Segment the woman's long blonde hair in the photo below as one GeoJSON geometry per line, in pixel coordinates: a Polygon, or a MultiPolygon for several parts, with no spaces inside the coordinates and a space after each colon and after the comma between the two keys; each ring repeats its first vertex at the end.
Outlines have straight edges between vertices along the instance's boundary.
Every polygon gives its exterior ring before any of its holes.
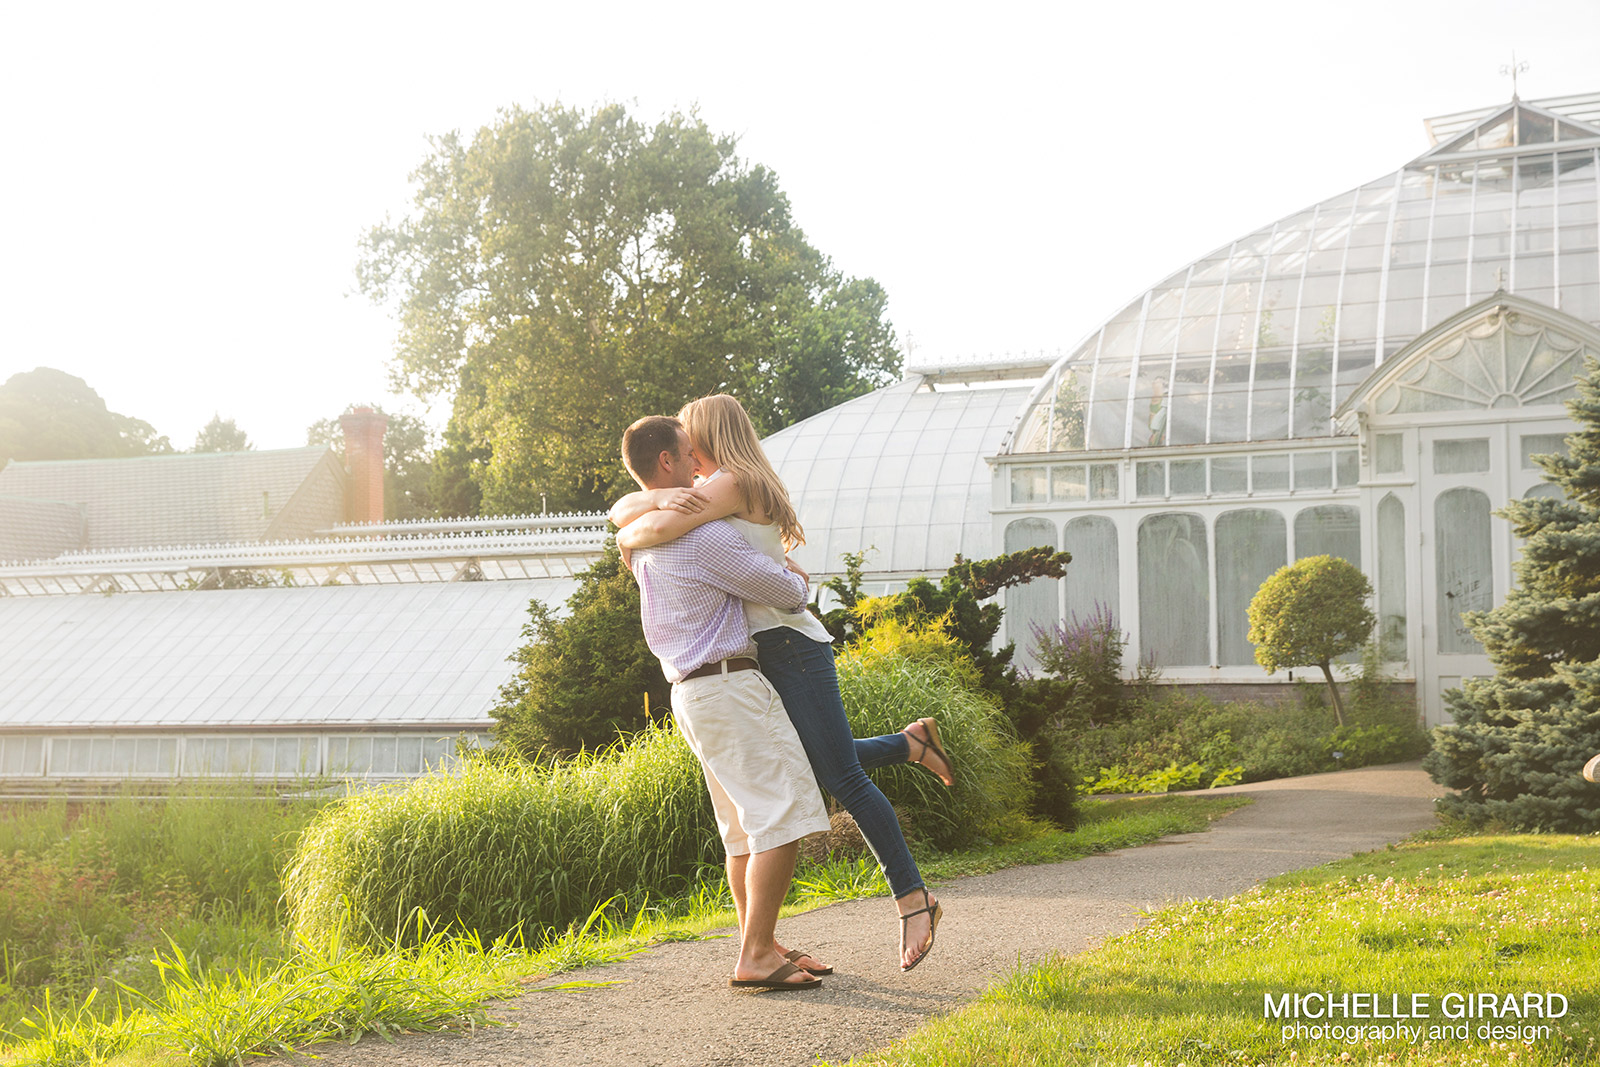
{"type": "Polygon", "coordinates": [[[700,457],[736,478],[747,511],[763,513],[777,525],[787,551],[804,544],[804,534],[785,487],[767,459],[748,415],[734,396],[715,394],[692,401],[681,409],[678,416],[700,457]]]}

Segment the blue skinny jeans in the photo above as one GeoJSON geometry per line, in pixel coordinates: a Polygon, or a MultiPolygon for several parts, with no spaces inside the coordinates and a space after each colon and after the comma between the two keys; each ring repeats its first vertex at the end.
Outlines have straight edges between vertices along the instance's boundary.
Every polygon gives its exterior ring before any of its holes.
{"type": "Polygon", "coordinates": [[[831,645],[811,639],[791,627],[777,627],[754,634],[761,670],[780,696],[821,786],[847,809],[879,862],[894,896],[899,898],[924,886],[890,803],[865,772],[870,769],[909,761],[909,743],[902,733],[859,739],[853,737],[842,703],[831,645]]]}

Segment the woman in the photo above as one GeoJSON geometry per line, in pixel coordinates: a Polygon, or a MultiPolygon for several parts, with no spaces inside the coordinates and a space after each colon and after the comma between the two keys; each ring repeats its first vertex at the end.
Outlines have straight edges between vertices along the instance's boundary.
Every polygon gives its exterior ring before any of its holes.
{"type": "MultiPolygon", "coordinates": [[[[940,745],[936,722],[921,718],[897,734],[864,739],[853,739],[840,696],[829,633],[810,612],[787,614],[766,606],[746,603],[746,613],[763,672],[782,699],[821,785],[850,812],[886,874],[901,921],[901,970],[910,971],[930,952],[943,909],[926,889],[890,804],[864,770],[908,761],[921,763],[951,786],[951,764],[940,745]]],[[[786,490],[766,458],[752,424],[737,399],[715,394],[689,403],[678,414],[690,438],[696,474],[703,476],[695,490],[662,490],[631,493],[612,508],[611,518],[622,530],[617,539],[624,552],[670,540],[703,523],[725,517],[758,549],[798,570],[785,554],[803,542],[803,533],[786,490]]],[[[831,971],[797,950],[791,957],[805,969],[819,974],[831,971]]]]}

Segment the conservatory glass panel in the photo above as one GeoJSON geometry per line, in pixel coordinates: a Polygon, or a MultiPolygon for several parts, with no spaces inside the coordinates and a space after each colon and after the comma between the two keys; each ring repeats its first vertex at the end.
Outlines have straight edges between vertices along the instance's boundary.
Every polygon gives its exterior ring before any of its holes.
{"type": "Polygon", "coordinates": [[[452,739],[447,737],[434,737],[425,739],[423,747],[424,770],[432,770],[441,767],[454,753],[454,744],[452,739]]]}
{"type": "Polygon", "coordinates": [[[1212,493],[1220,495],[1233,494],[1244,495],[1248,490],[1248,461],[1246,457],[1220,457],[1210,460],[1210,485],[1212,493]]]}
{"type": "Polygon", "coordinates": [[[1081,501],[1087,498],[1087,489],[1084,465],[1080,464],[1051,466],[1050,470],[1051,488],[1051,499],[1055,501],[1081,501]]]}
{"type": "Polygon", "coordinates": [[[1343,449],[1334,452],[1335,462],[1336,484],[1337,488],[1344,488],[1356,486],[1359,481],[1359,453],[1357,449],[1343,449]]]}
{"type": "Polygon", "coordinates": [[[1297,454],[1293,456],[1293,487],[1296,492],[1332,488],[1331,454],[1323,452],[1297,454]]]}
{"type": "Polygon", "coordinates": [[[1330,347],[1315,347],[1300,350],[1292,399],[1293,408],[1292,417],[1293,435],[1297,437],[1324,436],[1328,431],[1328,423],[1333,411],[1332,371],[1333,367],[1333,353],[1330,347]]]}
{"type": "Polygon", "coordinates": [[[396,770],[399,775],[418,775],[423,771],[422,754],[423,739],[418,736],[407,735],[396,738],[396,770]]]}
{"type": "Polygon", "coordinates": [[[1102,362],[1096,370],[1094,396],[1089,407],[1088,447],[1092,449],[1119,449],[1124,446],[1127,410],[1127,395],[1131,362],[1124,361],[1102,362]]]}
{"type": "Polygon", "coordinates": [[[1204,496],[1206,492],[1206,462],[1203,458],[1192,460],[1171,460],[1169,472],[1169,491],[1171,496],[1204,496]]]}
{"type": "Polygon", "coordinates": [[[1246,441],[1247,431],[1250,371],[1250,353],[1247,349],[1218,354],[1212,388],[1209,440],[1215,442],[1246,441]]]}
{"type": "Polygon", "coordinates": [[[1072,555],[1072,562],[1067,566],[1065,580],[1066,618],[1088,618],[1103,608],[1116,619],[1121,619],[1119,578],[1120,574],[1117,532],[1112,521],[1102,516],[1082,516],[1069,521],[1063,529],[1063,549],[1072,555]]]}
{"type": "Polygon", "coordinates": [[[1374,461],[1376,474],[1398,474],[1404,472],[1403,434],[1377,434],[1374,438],[1374,461]]]}
{"type": "Polygon", "coordinates": [[[10,736],[0,740],[0,774],[7,776],[37,776],[43,774],[43,738],[34,736],[10,736]]]}
{"type": "Polygon", "coordinates": [[[1295,551],[1297,560],[1319,555],[1330,555],[1347,561],[1359,568],[1361,564],[1361,549],[1359,511],[1354,507],[1343,505],[1322,505],[1301,510],[1295,517],[1295,551]]]}
{"type": "Polygon", "coordinates": [[[1166,468],[1165,461],[1156,460],[1136,462],[1136,494],[1138,498],[1163,498],[1166,494],[1166,468]]]}
{"type": "Polygon", "coordinates": [[[1167,438],[1165,443],[1178,445],[1203,443],[1205,439],[1206,408],[1210,376],[1210,337],[1208,333],[1204,355],[1180,357],[1170,389],[1167,424],[1167,438]]]}
{"type": "Polygon", "coordinates": [[[1011,470],[1011,503],[1016,504],[1042,503],[1048,501],[1047,478],[1047,468],[1040,466],[1013,466],[1011,470]]]}
{"type": "Polygon", "coordinates": [[[1289,490],[1289,457],[1283,454],[1251,456],[1252,484],[1252,492],[1276,492],[1289,490]]]}
{"type": "Polygon", "coordinates": [[[1455,488],[1441,493],[1435,500],[1435,551],[1438,651],[1443,654],[1481,654],[1482,647],[1461,619],[1462,613],[1490,610],[1494,600],[1490,501],[1487,495],[1475,489],[1455,488]]]}
{"type": "Polygon", "coordinates": [[[1254,441],[1281,439],[1288,436],[1291,401],[1290,375],[1291,371],[1291,351],[1286,348],[1276,348],[1257,352],[1253,389],[1251,396],[1250,439],[1254,441]]]}
{"type": "Polygon", "coordinates": [[[1277,512],[1259,508],[1227,512],[1218,517],[1216,530],[1218,656],[1220,665],[1254,665],[1254,646],[1248,639],[1248,606],[1263,582],[1287,562],[1287,532],[1285,518],[1277,512]]]}
{"type": "Polygon", "coordinates": [[[1133,409],[1132,443],[1134,447],[1161,445],[1165,444],[1170,402],[1168,377],[1169,361],[1165,358],[1151,358],[1142,364],[1133,409]]]}
{"type": "Polygon", "coordinates": [[[1089,468],[1089,491],[1091,500],[1114,500],[1119,498],[1119,483],[1118,468],[1116,464],[1092,464],[1089,468]]]}
{"type": "Polygon", "coordinates": [[[1153,661],[1156,666],[1204,666],[1210,663],[1208,621],[1210,617],[1209,562],[1205,521],[1198,515],[1185,513],[1163,513],[1144,518],[1138,529],[1139,627],[1141,657],[1153,661]]]}
{"type": "Polygon", "coordinates": [[[1433,468],[1435,474],[1456,474],[1486,472],[1490,470],[1490,451],[1488,438],[1438,440],[1433,443],[1433,468]]]}
{"type": "Polygon", "coordinates": [[[360,736],[347,738],[347,752],[345,765],[338,769],[344,773],[355,775],[364,775],[372,772],[373,764],[373,749],[372,738],[367,736],[360,736]]]}
{"type": "MultiPolygon", "coordinates": [[[[1035,669],[1039,665],[1034,653],[1036,631],[1054,626],[1059,620],[1059,579],[1039,577],[1006,590],[1006,617],[1008,633],[1017,650],[1016,656],[1020,665],[1028,669],[1035,669]]],[[[1011,553],[1037,546],[1055,548],[1057,541],[1055,524],[1048,519],[1032,517],[1013,521],[1006,526],[1003,537],[1004,552],[1011,553]]]]}
{"type": "Polygon", "coordinates": [[[1566,434],[1532,434],[1520,436],[1521,469],[1530,470],[1541,469],[1533,459],[1534,455],[1555,454],[1565,456],[1569,454],[1566,442],[1566,434]]]}
{"type": "Polygon", "coordinates": [[[1407,657],[1407,605],[1405,516],[1403,503],[1390,492],[1379,502],[1377,520],[1378,577],[1377,585],[1378,627],[1383,659],[1392,662],[1404,661],[1407,657]]]}

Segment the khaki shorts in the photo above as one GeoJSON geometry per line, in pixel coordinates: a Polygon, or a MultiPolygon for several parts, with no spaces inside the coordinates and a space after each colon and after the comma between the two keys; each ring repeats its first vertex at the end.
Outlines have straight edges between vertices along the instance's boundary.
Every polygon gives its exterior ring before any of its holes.
{"type": "Polygon", "coordinates": [[[702,765],[726,852],[734,856],[762,852],[831,828],[814,774],[779,696],[758,670],[743,670],[685,680],[672,687],[672,708],[677,725],[702,765]]]}

